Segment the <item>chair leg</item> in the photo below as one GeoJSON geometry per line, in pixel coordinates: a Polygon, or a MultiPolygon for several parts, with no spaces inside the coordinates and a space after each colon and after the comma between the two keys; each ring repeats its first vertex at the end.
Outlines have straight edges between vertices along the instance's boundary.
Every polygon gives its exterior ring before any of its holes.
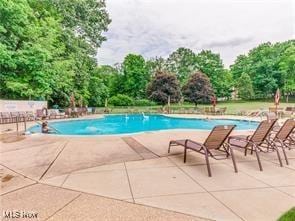
{"type": "Polygon", "coordinates": [[[260,171],[263,171],[262,165],[260,159],[257,148],[256,149],[256,145],[253,145],[253,146],[255,150],[254,150],[256,154],[257,159],[259,166],[260,171]]]}
{"type": "Polygon", "coordinates": [[[208,176],[211,177],[212,177],[211,169],[210,166],[208,154],[207,150],[205,150],[205,158],[208,172],[208,176]]]}
{"type": "Polygon", "coordinates": [[[289,165],[288,159],[285,149],[285,145],[283,142],[282,145],[281,145],[285,159],[287,165],[289,165]]]}
{"type": "Polygon", "coordinates": [[[229,149],[230,148],[229,145],[226,145],[226,148],[225,145],[223,145],[223,147],[226,153],[226,157],[228,158],[230,156],[229,149]]]}
{"type": "Polygon", "coordinates": [[[184,163],[186,163],[187,149],[188,148],[184,147],[184,163]]]}
{"type": "Polygon", "coordinates": [[[228,149],[229,148],[232,160],[235,172],[237,173],[238,171],[236,163],[234,154],[232,149],[229,145],[228,149]]]}
{"type": "Polygon", "coordinates": [[[170,152],[171,144],[171,140],[169,143],[168,152],[169,154],[170,152]]]}
{"type": "Polygon", "coordinates": [[[245,147],[244,156],[247,156],[248,145],[245,147]]]}
{"type": "Polygon", "coordinates": [[[277,153],[278,159],[281,167],[283,167],[283,166],[280,154],[277,146],[276,145],[275,143],[273,146],[273,147],[276,151],[277,153]]]}

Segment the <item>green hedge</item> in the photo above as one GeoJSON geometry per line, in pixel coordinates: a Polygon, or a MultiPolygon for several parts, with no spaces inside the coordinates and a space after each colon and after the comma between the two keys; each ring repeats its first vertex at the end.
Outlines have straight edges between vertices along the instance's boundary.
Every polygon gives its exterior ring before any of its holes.
{"type": "Polygon", "coordinates": [[[115,106],[132,106],[134,105],[134,101],[133,98],[130,97],[126,95],[121,94],[117,94],[119,95],[113,96],[110,98],[108,103],[115,106]]]}
{"type": "Polygon", "coordinates": [[[156,104],[156,103],[147,99],[141,99],[137,100],[134,100],[134,105],[137,106],[155,106],[156,104]]]}
{"type": "Polygon", "coordinates": [[[131,97],[128,96],[123,94],[119,94],[115,96],[113,96],[110,98],[108,103],[113,106],[155,106],[156,104],[156,103],[147,99],[140,99],[136,100],[131,97]]]}

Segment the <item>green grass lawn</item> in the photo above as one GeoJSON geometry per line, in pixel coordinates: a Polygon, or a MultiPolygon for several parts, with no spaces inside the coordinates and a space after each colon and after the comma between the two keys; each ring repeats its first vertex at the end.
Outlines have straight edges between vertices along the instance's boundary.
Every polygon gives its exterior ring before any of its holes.
{"type": "MultiPolygon", "coordinates": [[[[226,107],[227,109],[226,113],[229,114],[236,114],[242,111],[248,112],[248,111],[264,109],[264,110],[268,110],[269,107],[275,107],[274,102],[258,101],[250,101],[246,102],[238,101],[228,101],[230,102],[224,101],[226,102],[218,102],[217,107],[226,107]]],[[[127,109],[134,109],[138,111],[139,112],[144,112],[148,109],[154,109],[156,110],[162,107],[158,105],[156,106],[144,107],[111,107],[112,111],[112,113],[122,113],[126,112],[127,109]]],[[[171,105],[172,110],[173,109],[184,108],[193,108],[196,106],[192,104],[186,104],[186,103],[181,105],[175,104],[171,105]]],[[[295,106],[295,102],[290,102],[288,103],[281,103],[278,107],[284,108],[288,106],[292,106],[293,107],[295,106]]],[[[196,107],[201,108],[208,106],[212,106],[210,104],[204,105],[200,104],[196,107]]]]}
{"type": "Polygon", "coordinates": [[[279,221],[294,221],[295,219],[295,207],[294,207],[288,211],[281,216],[278,220],[279,221]]]}
{"type": "MultiPolygon", "coordinates": [[[[227,113],[235,114],[241,111],[249,111],[263,109],[267,109],[267,111],[269,107],[275,107],[274,102],[266,102],[258,101],[254,101],[252,102],[221,102],[217,104],[217,107],[227,107],[227,113]]],[[[295,103],[282,103],[278,106],[284,108],[288,106],[295,106],[295,103]]],[[[202,106],[201,104],[200,107],[202,106]]]]}

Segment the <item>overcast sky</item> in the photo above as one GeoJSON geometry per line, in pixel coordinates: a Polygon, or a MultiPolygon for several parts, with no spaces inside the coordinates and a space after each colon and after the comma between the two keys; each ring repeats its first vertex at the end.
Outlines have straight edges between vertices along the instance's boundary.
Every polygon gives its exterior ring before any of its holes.
{"type": "Polygon", "coordinates": [[[256,46],[260,43],[269,41],[273,42],[282,41],[295,38],[295,3],[291,0],[182,0],[106,0],[108,11],[112,20],[108,32],[104,34],[108,40],[104,42],[98,52],[97,58],[99,64],[113,64],[118,62],[122,62],[123,58],[129,53],[133,53],[140,54],[147,58],[158,56],[166,57],[172,52],[180,47],[186,47],[191,49],[196,53],[203,49],[209,49],[220,54],[226,66],[228,66],[233,63],[237,55],[247,53],[248,50],[256,46]]]}

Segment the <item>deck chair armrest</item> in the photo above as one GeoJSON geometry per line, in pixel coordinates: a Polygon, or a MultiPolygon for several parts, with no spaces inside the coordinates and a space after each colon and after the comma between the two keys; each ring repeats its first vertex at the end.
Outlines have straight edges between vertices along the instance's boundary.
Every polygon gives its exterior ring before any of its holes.
{"type": "Polygon", "coordinates": [[[198,145],[203,146],[203,144],[199,142],[189,139],[187,139],[186,142],[190,142],[198,145]]]}
{"type": "Polygon", "coordinates": [[[187,139],[185,143],[185,147],[186,147],[190,149],[197,149],[193,147],[201,147],[206,148],[203,144],[189,139],[187,139]],[[190,143],[192,144],[194,145],[190,145],[190,143]]]}
{"type": "Polygon", "coordinates": [[[241,141],[246,141],[246,142],[250,140],[251,136],[252,135],[247,135],[249,136],[231,136],[228,138],[228,142],[230,142],[230,140],[233,140],[231,139],[241,141]]]}

